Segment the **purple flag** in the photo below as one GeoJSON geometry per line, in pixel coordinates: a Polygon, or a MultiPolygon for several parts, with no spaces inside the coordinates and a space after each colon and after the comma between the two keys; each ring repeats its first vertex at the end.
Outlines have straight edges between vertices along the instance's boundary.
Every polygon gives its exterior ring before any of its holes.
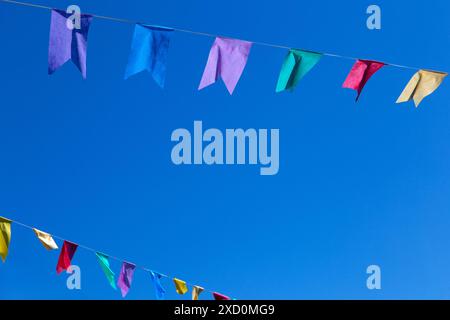
{"type": "Polygon", "coordinates": [[[120,274],[118,280],[117,284],[120,289],[121,289],[122,297],[126,296],[131,286],[133,276],[136,266],[132,264],[125,262],[123,262],[120,274]]]}
{"type": "Polygon", "coordinates": [[[199,88],[200,90],[214,83],[221,77],[225,84],[230,94],[232,94],[241,76],[247,62],[252,43],[250,42],[240,40],[217,37],[211,48],[209,56],[199,88]]]}
{"type": "Polygon", "coordinates": [[[73,28],[71,31],[67,26],[67,19],[73,14],[59,10],[53,9],[51,13],[50,38],[49,42],[48,63],[48,73],[52,74],[60,67],[71,59],[81,72],[84,79],[86,78],[86,61],[87,49],[88,33],[91,21],[93,16],[82,14],[80,18],[80,29],[73,28]]]}

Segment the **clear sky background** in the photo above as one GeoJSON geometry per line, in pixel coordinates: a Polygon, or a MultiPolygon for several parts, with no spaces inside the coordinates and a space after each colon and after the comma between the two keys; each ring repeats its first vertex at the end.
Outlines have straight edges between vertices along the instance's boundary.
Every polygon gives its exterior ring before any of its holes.
{"type": "MultiPolygon", "coordinates": [[[[0,109],[0,215],[21,221],[57,235],[239,299],[333,299],[450,298],[450,210],[450,93],[448,80],[416,110],[413,103],[396,105],[395,101],[415,71],[385,67],[370,80],[356,105],[354,91],[340,88],[354,61],[325,57],[292,93],[275,94],[275,85],[286,50],[253,46],[246,69],[232,97],[221,82],[202,91],[197,90],[213,38],[176,33],[172,37],[165,90],[159,88],[147,72],[123,81],[134,26],[94,19],[89,33],[88,78],[85,82],[71,62],[51,76],[47,76],[47,56],[50,12],[0,3],[1,62],[0,109]],[[280,128],[280,170],[278,176],[260,177],[258,166],[174,166],[170,160],[172,130],[179,128],[192,128],[194,120],[202,120],[205,128],[280,128]],[[366,267],[374,263],[382,267],[382,291],[369,291],[366,287],[366,267]]],[[[353,1],[241,1],[178,1],[86,1],[77,1],[83,11],[253,40],[446,71],[450,71],[448,52],[450,48],[450,2],[442,0],[353,1]],[[371,31],[366,28],[366,7],[374,3],[382,7],[382,31],[371,31]]],[[[92,253],[79,249],[72,262],[82,269],[82,291],[68,291],[65,273],[57,277],[55,268],[59,252],[46,252],[30,230],[14,225],[8,262],[0,265],[0,298],[120,299],[120,293],[111,289],[92,253]]],[[[150,275],[137,270],[128,299],[155,299],[150,275]]],[[[64,8],[74,3],[70,1],[32,0],[37,3],[64,8]]],[[[163,281],[169,299],[178,299],[171,281],[163,281]]],[[[120,263],[112,262],[113,269],[119,274],[120,263]]]]}

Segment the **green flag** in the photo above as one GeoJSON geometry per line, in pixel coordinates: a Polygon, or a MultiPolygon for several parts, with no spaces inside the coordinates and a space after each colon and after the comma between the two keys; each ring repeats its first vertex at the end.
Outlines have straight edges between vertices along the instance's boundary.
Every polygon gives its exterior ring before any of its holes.
{"type": "Polygon", "coordinates": [[[110,266],[108,257],[102,254],[97,252],[96,255],[99,263],[108,281],[113,288],[116,289],[115,274],[111,269],[110,266]]]}
{"type": "Polygon", "coordinates": [[[318,53],[304,51],[292,49],[290,49],[283,63],[280,73],[276,89],[276,92],[281,92],[287,90],[292,91],[300,80],[318,63],[322,56],[322,54],[318,53]]]}

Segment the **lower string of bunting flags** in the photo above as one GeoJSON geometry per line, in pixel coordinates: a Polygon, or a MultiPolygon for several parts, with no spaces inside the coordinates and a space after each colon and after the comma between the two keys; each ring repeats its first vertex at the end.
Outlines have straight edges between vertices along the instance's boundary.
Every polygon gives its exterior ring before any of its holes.
{"type": "MultiPolygon", "coordinates": [[[[207,61],[198,89],[200,90],[213,84],[221,78],[229,93],[233,93],[248,61],[252,45],[256,44],[289,49],[281,68],[276,86],[275,92],[293,91],[301,79],[316,66],[324,55],[342,58],[349,58],[333,54],[315,52],[262,43],[246,41],[186,30],[149,25],[116,18],[86,14],[80,14],[78,28],[69,29],[67,23],[73,14],[63,10],[16,1],[0,0],[1,2],[43,8],[51,11],[50,34],[48,56],[48,73],[52,74],[71,59],[81,73],[83,78],[87,78],[87,50],[89,29],[94,18],[104,19],[129,23],[135,25],[131,48],[125,74],[125,79],[144,71],[148,71],[159,86],[164,88],[171,34],[175,31],[207,36],[215,38],[209,53],[207,61]]],[[[443,80],[448,74],[444,72],[421,69],[375,61],[351,58],[356,60],[342,86],[357,91],[357,101],[370,78],[384,66],[391,66],[417,70],[402,92],[396,102],[401,103],[413,100],[417,108],[425,97],[433,93],[441,84],[443,80]]]]}
{"type": "Polygon", "coordinates": [[[120,289],[122,297],[125,298],[131,287],[135,270],[140,269],[150,274],[150,278],[153,283],[155,291],[155,295],[158,300],[164,299],[166,291],[163,286],[161,281],[163,278],[172,279],[176,292],[180,295],[184,295],[189,292],[189,287],[192,287],[192,300],[198,300],[201,293],[206,292],[210,293],[215,300],[235,300],[221,293],[208,290],[198,285],[192,285],[175,277],[171,277],[126,261],[122,261],[119,259],[89,248],[79,245],[75,243],[50,234],[19,222],[2,217],[0,217],[0,257],[4,263],[8,255],[11,238],[11,229],[13,223],[33,231],[40,242],[48,251],[60,249],[54,239],[60,239],[63,243],[57,263],[56,268],[57,274],[60,274],[71,266],[74,257],[76,252],[79,247],[94,253],[97,261],[109,284],[115,290],[120,289]],[[116,274],[111,268],[110,259],[118,260],[122,262],[120,273],[116,281],[116,274]]]}

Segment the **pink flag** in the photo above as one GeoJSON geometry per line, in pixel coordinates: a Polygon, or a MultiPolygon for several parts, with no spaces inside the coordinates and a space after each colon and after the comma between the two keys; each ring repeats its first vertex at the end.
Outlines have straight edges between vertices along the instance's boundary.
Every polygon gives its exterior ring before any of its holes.
{"type": "Polygon", "coordinates": [[[217,300],[231,300],[231,298],[222,294],[215,292],[213,294],[214,299],[217,300]]]}
{"type": "Polygon", "coordinates": [[[118,280],[117,284],[120,289],[121,289],[122,297],[125,297],[130,289],[134,273],[136,266],[133,264],[125,262],[123,262],[120,274],[118,280]]]}
{"type": "Polygon", "coordinates": [[[374,74],[381,68],[386,64],[374,61],[366,60],[357,60],[353,66],[343,85],[344,88],[355,89],[358,93],[355,101],[358,101],[360,94],[367,82],[371,77],[374,74]]]}
{"type": "Polygon", "coordinates": [[[216,82],[221,77],[231,95],[232,94],[241,76],[246,65],[252,44],[251,42],[233,39],[217,37],[211,48],[208,60],[198,89],[200,90],[216,82]]]}
{"type": "Polygon", "coordinates": [[[68,241],[64,241],[58,261],[58,263],[56,269],[57,273],[59,274],[63,271],[68,269],[71,265],[71,261],[77,249],[78,245],[70,242],[68,241]]]}

